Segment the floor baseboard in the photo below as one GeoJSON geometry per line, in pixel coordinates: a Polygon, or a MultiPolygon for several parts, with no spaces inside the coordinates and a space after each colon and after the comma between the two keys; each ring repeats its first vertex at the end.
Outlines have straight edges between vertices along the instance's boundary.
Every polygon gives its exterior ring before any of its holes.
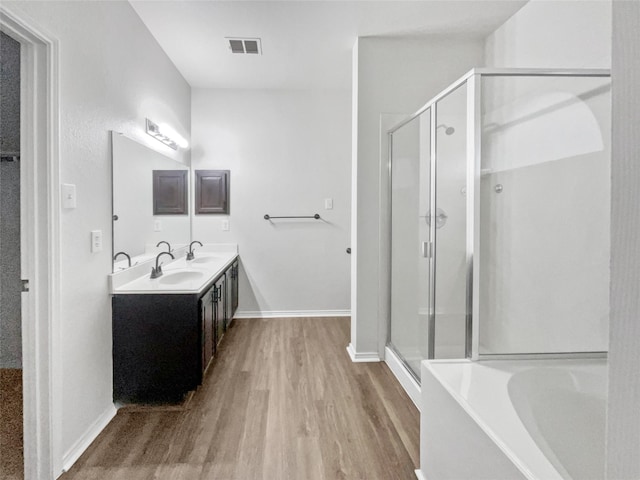
{"type": "Polygon", "coordinates": [[[386,347],[385,350],[385,362],[394,375],[398,380],[413,402],[420,412],[421,410],[421,391],[420,386],[407,370],[405,366],[395,353],[390,348],[386,347]]]}
{"type": "Polygon", "coordinates": [[[106,409],[65,454],[63,458],[63,472],[67,472],[97,437],[107,425],[115,416],[117,411],[114,405],[112,405],[106,409]]]}
{"type": "Polygon", "coordinates": [[[372,362],[380,362],[381,360],[378,352],[356,352],[351,342],[346,348],[347,351],[353,363],[372,362]]]}

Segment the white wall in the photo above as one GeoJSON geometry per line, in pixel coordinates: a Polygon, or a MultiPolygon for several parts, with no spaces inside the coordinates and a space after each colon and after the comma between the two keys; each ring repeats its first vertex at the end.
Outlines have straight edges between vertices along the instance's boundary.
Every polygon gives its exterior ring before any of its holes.
{"type": "Polygon", "coordinates": [[[383,265],[386,271],[381,272],[379,266],[380,253],[387,255],[387,225],[380,224],[380,188],[384,190],[388,178],[381,178],[385,170],[380,168],[381,142],[380,135],[381,113],[413,113],[432,97],[473,67],[483,66],[483,45],[481,41],[465,40],[456,41],[437,38],[420,39],[367,37],[359,39],[354,49],[354,78],[358,79],[354,91],[356,106],[353,155],[353,188],[356,193],[352,235],[355,240],[353,247],[353,285],[357,286],[352,295],[352,326],[351,343],[356,355],[382,355],[386,336],[386,322],[389,312],[384,309],[388,302],[387,266],[383,265]]]}
{"type": "Polygon", "coordinates": [[[192,169],[230,169],[230,215],[195,215],[193,221],[193,239],[205,242],[238,243],[241,258],[240,299],[238,316],[349,314],[349,258],[345,250],[349,246],[350,192],[349,176],[350,168],[350,92],[346,90],[325,91],[315,90],[241,90],[195,89],[192,98],[192,169]],[[319,212],[323,220],[264,220],[262,216],[312,215],[319,212]],[[324,210],[325,198],[333,198],[333,210],[324,210]],[[230,231],[221,231],[221,221],[230,220],[230,231]]]}
{"type": "Polygon", "coordinates": [[[486,39],[486,66],[500,67],[547,68],[611,68],[611,0],[531,0],[492,34],[486,39]]]}
{"type": "Polygon", "coordinates": [[[607,422],[607,479],[612,480],[640,479],[640,338],[640,217],[637,212],[640,201],[640,164],[638,160],[640,156],[640,112],[637,107],[640,100],[640,60],[638,56],[638,46],[640,42],[640,2],[615,2],[613,8],[613,148],[612,173],[611,262],[611,315],[609,357],[609,388],[607,422]]]}
{"type": "MultiPolygon", "coordinates": [[[[60,351],[54,353],[53,361],[61,364],[62,378],[54,378],[55,392],[61,392],[60,411],[54,411],[55,425],[61,425],[61,432],[54,432],[54,438],[62,443],[57,449],[69,460],[95,432],[90,430],[95,422],[112,411],[111,311],[106,278],[111,270],[111,165],[110,130],[119,131],[157,148],[159,144],[144,133],[144,117],[171,125],[183,136],[190,137],[190,88],[160,48],[127,2],[18,2],[4,1],[3,7],[41,28],[60,41],[60,177],[62,182],[77,184],[77,209],[61,211],[60,240],[61,247],[60,320],[59,331],[52,333],[59,337],[60,351]],[[90,230],[99,229],[104,232],[104,250],[99,253],[90,253],[90,230]]],[[[187,163],[188,155],[177,154],[187,163]]],[[[59,466],[62,459],[53,459],[59,466]]]]}

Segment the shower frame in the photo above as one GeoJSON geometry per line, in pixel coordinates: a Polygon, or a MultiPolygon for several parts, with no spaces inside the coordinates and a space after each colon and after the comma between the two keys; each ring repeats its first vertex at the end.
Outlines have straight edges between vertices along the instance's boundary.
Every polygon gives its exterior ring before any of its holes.
{"type": "MultiPolygon", "coordinates": [[[[387,193],[389,201],[384,212],[390,220],[392,215],[392,184],[393,134],[430,109],[430,218],[436,218],[437,202],[437,103],[459,88],[466,88],[466,252],[465,264],[466,268],[465,357],[471,360],[521,358],[542,358],[601,357],[606,356],[606,352],[479,354],[479,318],[480,304],[478,292],[480,280],[479,275],[480,208],[480,190],[482,153],[481,144],[482,112],[482,77],[610,77],[610,69],[536,69],[514,68],[473,68],[427,102],[417,111],[387,130],[388,143],[387,162],[388,178],[387,193]]],[[[430,222],[429,239],[431,253],[429,257],[428,358],[435,359],[436,321],[435,303],[437,246],[436,231],[436,222],[430,222]]],[[[391,347],[391,297],[389,293],[387,308],[388,312],[385,345],[391,347]]],[[[392,229],[390,223],[387,233],[388,248],[386,253],[388,265],[392,265],[392,229]]],[[[419,382],[402,357],[398,355],[406,370],[415,380],[419,382]]],[[[388,268],[388,285],[392,282],[392,269],[388,268]]]]}

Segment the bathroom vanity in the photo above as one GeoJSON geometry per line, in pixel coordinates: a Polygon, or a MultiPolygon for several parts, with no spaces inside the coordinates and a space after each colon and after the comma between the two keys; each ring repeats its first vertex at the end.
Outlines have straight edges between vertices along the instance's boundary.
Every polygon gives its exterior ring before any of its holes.
{"type": "Polygon", "coordinates": [[[217,352],[220,341],[229,327],[238,304],[238,252],[203,253],[190,262],[181,258],[164,267],[164,275],[153,280],[146,274],[120,285],[112,284],[113,344],[113,367],[114,401],[122,404],[133,403],[176,403],[201,384],[205,370],[217,352]]]}
{"type": "MultiPolygon", "coordinates": [[[[113,396],[116,403],[176,403],[201,384],[205,370],[217,353],[220,341],[229,327],[238,304],[238,246],[234,244],[204,244],[191,238],[191,217],[188,200],[192,194],[190,168],[175,155],[169,157],[135,140],[117,132],[112,132],[113,220],[113,272],[109,278],[112,301],[113,371],[113,396]]],[[[207,172],[198,176],[202,181],[198,191],[221,185],[224,196],[202,195],[210,201],[200,213],[214,213],[228,215],[229,172],[207,172]]]]}

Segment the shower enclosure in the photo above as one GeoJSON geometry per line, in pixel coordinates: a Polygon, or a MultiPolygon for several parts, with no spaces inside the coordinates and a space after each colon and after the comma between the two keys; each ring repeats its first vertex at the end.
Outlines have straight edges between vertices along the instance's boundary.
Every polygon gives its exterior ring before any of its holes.
{"type": "Polygon", "coordinates": [[[608,70],[570,70],[474,69],[429,101],[421,110],[389,130],[390,283],[388,345],[419,383],[422,359],[469,358],[473,360],[517,356],[571,356],[577,353],[597,355],[607,350],[608,329],[610,160],[610,80],[608,70]]]}

